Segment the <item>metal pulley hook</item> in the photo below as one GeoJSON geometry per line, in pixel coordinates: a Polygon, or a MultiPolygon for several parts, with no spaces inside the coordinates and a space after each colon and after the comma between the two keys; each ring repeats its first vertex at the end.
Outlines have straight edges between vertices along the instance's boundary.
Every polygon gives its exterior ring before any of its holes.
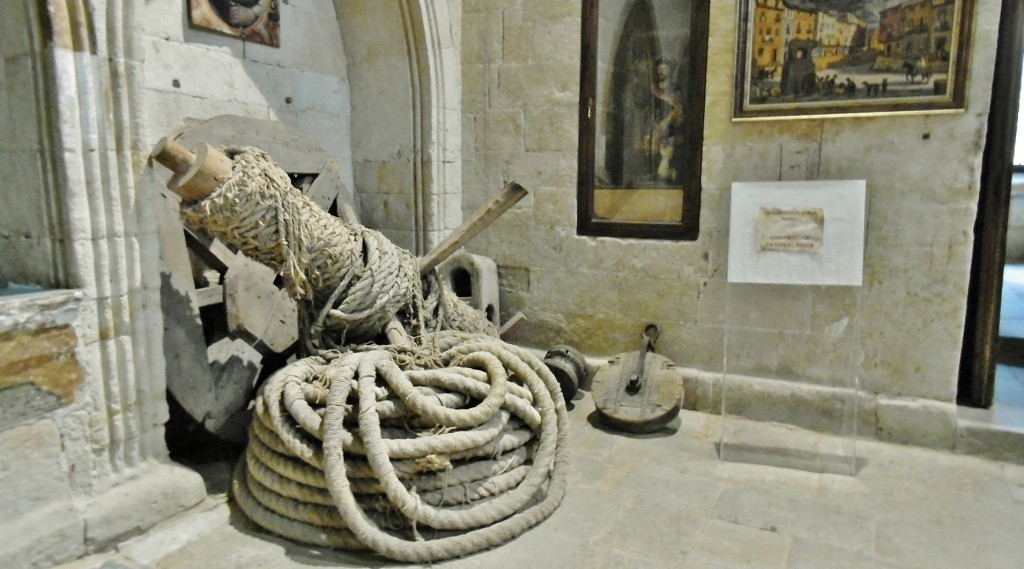
{"type": "Polygon", "coordinates": [[[654,351],[655,347],[655,343],[660,334],[660,330],[656,324],[651,323],[646,325],[642,333],[642,341],[639,353],[637,368],[634,374],[631,375],[626,387],[626,392],[633,395],[639,392],[642,386],[642,381],[646,355],[650,351],[654,351]]]}

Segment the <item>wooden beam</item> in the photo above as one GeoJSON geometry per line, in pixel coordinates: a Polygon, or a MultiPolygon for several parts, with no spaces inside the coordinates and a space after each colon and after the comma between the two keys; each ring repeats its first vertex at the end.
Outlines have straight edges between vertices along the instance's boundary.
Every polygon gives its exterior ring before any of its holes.
{"type": "Polygon", "coordinates": [[[528,191],[515,182],[510,182],[500,193],[489,200],[458,228],[430,253],[420,259],[420,273],[425,274],[437,266],[484,229],[490,225],[502,214],[527,195],[528,191]]]}
{"type": "Polygon", "coordinates": [[[221,285],[213,285],[202,288],[195,289],[197,303],[199,307],[203,307],[224,302],[224,287],[221,285]]]}
{"type": "Polygon", "coordinates": [[[504,338],[514,332],[526,319],[525,315],[520,311],[514,315],[503,325],[499,331],[499,337],[504,338]]]}

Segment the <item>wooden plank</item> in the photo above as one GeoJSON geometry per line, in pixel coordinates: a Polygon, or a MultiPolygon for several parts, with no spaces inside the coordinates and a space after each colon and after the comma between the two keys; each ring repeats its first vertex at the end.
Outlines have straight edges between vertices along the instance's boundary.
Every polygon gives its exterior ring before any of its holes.
{"type": "Polygon", "coordinates": [[[198,234],[184,227],[185,242],[188,249],[194,254],[207,266],[219,272],[223,273],[236,262],[236,254],[220,241],[205,235],[198,234]]]}
{"type": "Polygon", "coordinates": [[[215,285],[195,290],[197,303],[199,307],[203,307],[219,303],[224,302],[224,287],[221,285],[215,285]]]}
{"type": "Polygon", "coordinates": [[[240,255],[224,277],[227,324],[231,332],[254,340],[274,353],[285,353],[298,339],[298,309],[294,300],[274,284],[276,273],[271,269],[255,261],[240,255]]]}
{"type": "Polygon", "coordinates": [[[179,142],[188,147],[203,141],[214,146],[256,146],[267,152],[280,167],[289,173],[319,173],[323,165],[330,158],[323,149],[307,135],[295,127],[279,121],[228,115],[221,115],[187,128],[180,135],[179,142]]]}
{"type": "Polygon", "coordinates": [[[508,320],[499,330],[499,337],[504,338],[513,333],[520,325],[526,321],[526,318],[523,312],[519,311],[508,320]]]}
{"type": "Polygon", "coordinates": [[[328,160],[323,166],[319,174],[305,193],[306,196],[323,209],[327,211],[336,199],[343,203],[352,203],[355,199],[342,182],[338,165],[332,160],[328,160]]]}
{"type": "Polygon", "coordinates": [[[500,193],[489,200],[447,238],[430,253],[420,259],[420,273],[424,274],[430,271],[491,224],[502,214],[527,195],[528,191],[515,182],[510,182],[500,193]]]}

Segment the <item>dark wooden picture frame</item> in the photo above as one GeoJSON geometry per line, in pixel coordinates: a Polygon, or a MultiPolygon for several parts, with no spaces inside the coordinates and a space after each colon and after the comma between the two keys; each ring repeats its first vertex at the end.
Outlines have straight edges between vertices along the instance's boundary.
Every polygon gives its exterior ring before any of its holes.
{"type": "Polygon", "coordinates": [[[584,0],[580,89],[577,212],[577,232],[582,235],[684,240],[697,240],[699,224],[709,0],[584,0]]]}
{"type": "Polygon", "coordinates": [[[734,120],[884,115],[898,113],[954,112],[965,109],[970,42],[975,0],[909,0],[886,2],[879,0],[739,0],[738,11],[734,120]]]}

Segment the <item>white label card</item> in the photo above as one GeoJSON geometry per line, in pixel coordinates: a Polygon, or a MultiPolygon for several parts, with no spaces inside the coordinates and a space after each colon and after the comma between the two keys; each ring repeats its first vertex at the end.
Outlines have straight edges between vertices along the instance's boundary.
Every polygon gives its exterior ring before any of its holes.
{"type": "Polygon", "coordinates": [[[802,208],[798,209],[776,208],[761,208],[757,228],[759,247],[761,251],[787,251],[813,253],[821,251],[824,240],[824,210],[820,208],[802,208]]]}

